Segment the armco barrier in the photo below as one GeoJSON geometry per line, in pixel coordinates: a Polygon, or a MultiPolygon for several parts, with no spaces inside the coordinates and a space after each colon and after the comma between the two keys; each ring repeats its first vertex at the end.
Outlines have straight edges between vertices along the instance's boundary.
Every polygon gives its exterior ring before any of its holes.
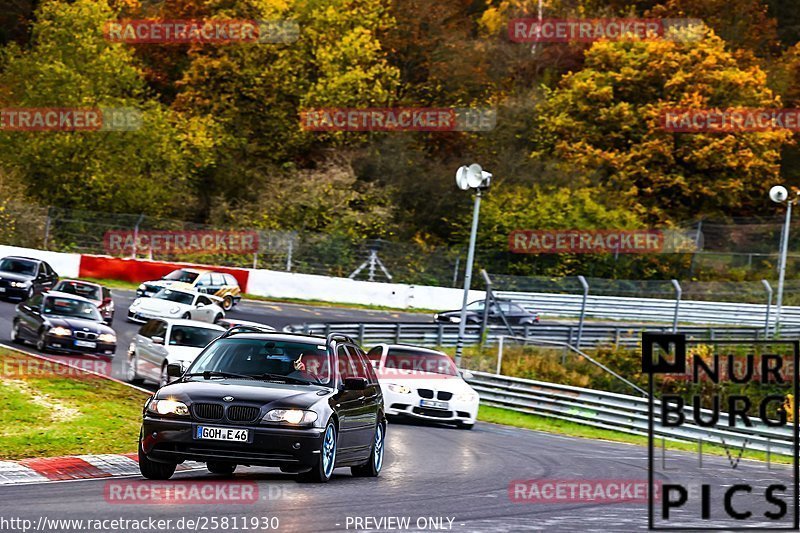
{"type": "MultiPolygon", "coordinates": [[[[426,346],[455,346],[458,338],[458,326],[453,324],[397,323],[310,323],[285,326],[284,331],[326,335],[331,332],[344,333],[369,346],[382,342],[412,344],[426,346]]],[[[671,332],[671,326],[628,326],[584,325],[579,347],[591,347],[601,345],[632,348],[639,344],[642,331],[659,332],[671,332]]],[[[537,340],[562,342],[571,345],[576,345],[578,325],[531,325],[512,328],[515,336],[529,338],[532,344],[537,340]]],[[[752,340],[763,339],[763,328],[717,327],[681,327],[678,331],[690,337],[737,340],[752,340]]],[[[499,336],[507,336],[511,333],[503,326],[489,326],[486,341],[490,345],[496,342],[499,336]]],[[[477,344],[480,340],[480,326],[467,326],[465,333],[465,344],[477,344]]],[[[800,331],[794,330],[796,336],[800,331]]]]}
{"type": "MultiPolygon", "coordinates": [[[[669,322],[673,320],[676,304],[674,300],[663,299],[602,296],[589,294],[586,303],[586,316],[590,318],[609,319],[624,321],[648,321],[669,322]]],[[[766,319],[766,305],[692,300],[681,300],[680,305],[680,321],[684,323],[722,324],[763,327],[766,319]]],[[[504,291],[495,291],[495,295],[499,298],[512,299],[527,309],[548,316],[571,317],[579,317],[583,295],[543,293],[531,293],[504,291]]],[[[781,326],[791,325],[800,326],[800,307],[792,306],[783,306],[781,313],[781,326]]],[[[773,307],[771,320],[774,321],[775,312],[773,307]]]]}
{"type": "Polygon", "coordinates": [[[159,279],[173,270],[184,267],[205,268],[211,268],[216,271],[232,274],[237,280],[242,288],[247,287],[250,273],[248,269],[242,269],[223,267],[210,267],[185,263],[160,262],[135,259],[126,259],[107,256],[81,255],[80,260],[79,276],[84,277],[119,280],[137,283],[146,281],[159,279]]]}
{"type": "MultiPolygon", "coordinates": [[[[468,381],[479,394],[482,404],[550,418],[560,419],[585,425],[637,435],[648,435],[648,399],[640,397],[479,372],[473,372],[473,378],[468,381]]],[[[673,441],[696,442],[724,445],[736,450],[744,448],[766,451],[776,454],[790,455],[794,454],[793,433],[791,427],[775,428],[754,421],[753,427],[747,428],[738,427],[725,429],[700,427],[690,422],[678,427],[666,427],[654,423],[654,436],[673,441]]],[[[693,420],[690,406],[685,411],[687,421],[693,420]]],[[[720,427],[728,421],[727,414],[721,413],[720,427]]],[[[657,413],[661,402],[656,401],[654,409],[657,413]]]]}

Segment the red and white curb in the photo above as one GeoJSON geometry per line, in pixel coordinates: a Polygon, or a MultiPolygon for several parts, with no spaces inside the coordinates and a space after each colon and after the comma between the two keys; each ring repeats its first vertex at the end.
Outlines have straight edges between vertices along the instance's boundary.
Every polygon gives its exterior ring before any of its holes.
{"type": "MultiPolygon", "coordinates": [[[[140,475],[137,454],[109,454],[66,456],[61,457],[25,459],[18,461],[0,461],[0,485],[91,479],[140,475]]],[[[177,466],[176,472],[198,469],[204,467],[202,463],[188,461],[177,466]]]]}

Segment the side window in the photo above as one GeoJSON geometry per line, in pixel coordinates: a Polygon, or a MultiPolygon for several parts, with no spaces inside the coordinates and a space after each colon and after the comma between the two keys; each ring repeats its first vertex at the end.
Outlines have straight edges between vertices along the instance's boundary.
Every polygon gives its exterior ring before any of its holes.
{"type": "Polygon", "coordinates": [[[160,337],[164,340],[166,338],[167,326],[165,322],[160,321],[156,321],[154,331],[151,337],[160,337]]]}
{"type": "Polygon", "coordinates": [[[196,284],[196,285],[201,286],[207,286],[211,285],[211,275],[209,274],[203,274],[198,280],[196,284]]]}
{"type": "Polygon", "coordinates": [[[376,346],[371,349],[367,354],[367,358],[371,361],[379,363],[382,355],[382,351],[383,351],[381,346],[376,346]]]}
{"type": "Polygon", "coordinates": [[[200,295],[197,299],[196,305],[199,304],[208,305],[212,304],[212,302],[208,297],[200,295]]]}
{"type": "Polygon", "coordinates": [[[356,358],[359,377],[365,377],[371,385],[378,382],[377,377],[373,368],[367,358],[367,355],[360,347],[356,346],[350,348],[355,350],[355,354],[356,358]]]}
{"type": "Polygon", "coordinates": [[[224,274],[225,284],[230,286],[234,286],[238,287],[238,283],[236,279],[233,275],[229,274],[224,274]]]}
{"type": "Polygon", "coordinates": [[[142,326],[138,332],[141,336],[149,338],[152,337],[154,331],[157,326],[157,320],[150,320],[142,326]]]}
{"type": "Polygon", "coordinates": [[[353,365],[349,354],[344,345],[339,345],[337,349],[338,368],[342,379],[343,380],[350,377],[355,377],[355,369],[353,365]]]}
{"type": "Polygon", "coordinates": [[[46,271],[48,275],[54,275],[56,274],[54,270],[49,264],[50,263],[42,263],[45,265],[46,271]]]}
{"type": "Polygon", "coordinates": [[[112,298],[111,297],[111,290],[106,287],[102,287],[102,297],[104,300],[112,298]]]}
{"type": "Polygon", "coordinates": [[[211,275],[211,284],[215,286],[220,286],[225,285],[224,275],[215,273],[211,275]]]}

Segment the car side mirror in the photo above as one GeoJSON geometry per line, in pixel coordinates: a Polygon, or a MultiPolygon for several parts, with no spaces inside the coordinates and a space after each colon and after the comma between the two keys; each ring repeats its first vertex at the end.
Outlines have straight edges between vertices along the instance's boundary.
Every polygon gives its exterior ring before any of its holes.
{"type": "Polygon", "coordinates": [[[352,377],[344,379],[344,389],[347,390],[360,391],[366,389],[368,384],[367,379],[362,377],[352,377]]]}
{"type": "Polygon", "coordinates": [[[465,380],[471,380],[475,378],[474,374],[470,371],[465,369],[461,371],[461,377],[465,380]]]}
{"type": "Polygon", "coordinates": [[[181,377],[184,373],[181,364],[167,364],[167,375],[170,377],[181,377]]]}
{"type": "Polygon", "coordinates": [[[154,344],[163,345],[165,341],[165,340],[163,337],[157,336],[155,336],[151,339],[154,344]]]}

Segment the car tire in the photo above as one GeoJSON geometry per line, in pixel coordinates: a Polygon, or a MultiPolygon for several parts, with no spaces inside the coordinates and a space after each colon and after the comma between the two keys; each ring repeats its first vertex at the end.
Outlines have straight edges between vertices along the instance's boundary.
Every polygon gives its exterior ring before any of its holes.
{"type": "Polygon", "coordinates": [[[473,429],[474,425],[474,423],[457,422],[456,425],[459,429],[469,430],[473,429]]]}
{"type": "Polygon", "coordinates": [[[140,472],[143,477],[153,480],[166,480],[170,479],[176,470],[177,464],[175,463],[163,463],[152,461],[144,454],[140,441],[138,448],[138,460],[140,472]]]}
{"type": "Polygon", "coordinates": [[[220,462],[214,461],[209,461],[206,465],[209,472],[220,475],[231,476],[234,472],[237,466],[235,463],[220,462]]]}
{"type": "Polygon", "coordinates": [[[214,318],[213,323],[216,324],[217,324],[222,320],[223,316],[222,314],[217,314],[214,318]]]}
{"type": "Polygon", "coordinates": [[[133,384],[141,384],[144,380],[138,376],[138,372],[136,370],[136,361],[137,357],[135,353],[133,354],[129,354],[127,363],[126,368],[126,382],[133,384]]]}
{"type": "Polygon", "coordinates": [[[19,323],[16,319],[12,325],[11,339],[13,343],[18,344],[22,344],[25,342],[22,338],[19,333],[19,323]]]}
{"type": "Polygon", "coordinates": [[[325,483],[329,481],[335,467],[336,454],[338,446],[338,432],[333,420],[329,420],[324,431],[319,456],[310,470],[299,474],[298,481],[302,482],[321,483],[325,483]]]}
{"type": "Polygon", "coordinates": [[[354,477],[378,477],[382,468],[385,449],[385,431],[386,427],[384,423],[379,423],[376,427],[375,435],[373,441],[370,456],[367,462],[359,466],[351,467],[351,472],[354,477]]]}
{"type": "Polygon", "coordinates": [[[221,302],[221,306],[223,310],[228,311],[233,307],[234,303],[233,298],[230,296],[225,296],[221,302]]]}

